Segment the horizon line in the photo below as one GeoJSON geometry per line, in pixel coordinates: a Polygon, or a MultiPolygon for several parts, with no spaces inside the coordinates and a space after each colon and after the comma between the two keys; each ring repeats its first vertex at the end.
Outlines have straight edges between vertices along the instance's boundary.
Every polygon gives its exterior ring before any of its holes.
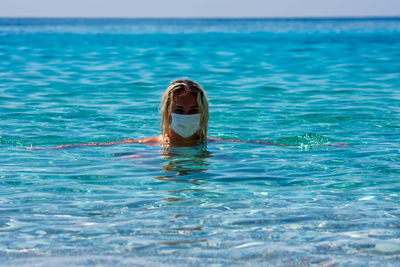
{"type": "Polygon", "coordinates": [[[295,16],[267,17],[269,16],[263,17],[248,17],[242,16],[244,17],[239,16],[235,17],[224,16],[206,17],[150,17],[152,16],[144,17],[122,17],[92,16],[84,17],[86,16],[24,16],[0,16],[0,19],[222,19],[220,20],[227,19],[295,19],[355,19],[400,19],[400,15],[391,16],[360,16],[354,15],[356,16],[295,16]]]}

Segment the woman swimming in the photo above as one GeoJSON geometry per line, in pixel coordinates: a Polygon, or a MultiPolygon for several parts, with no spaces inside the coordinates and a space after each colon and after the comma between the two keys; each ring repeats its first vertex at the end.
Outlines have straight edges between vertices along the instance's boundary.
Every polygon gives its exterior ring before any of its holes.
{"type": "Polygon", "coordinates": [[[162,98],[162,107],[161,111],[162,115],[161,131],[161,135],[155,137],[136,140],[136,142],[158,142],[166,146],[192,146],[197,145],[206,141],[207,137],[209,114],[209,106],[205,92],[199,84],[190,80],[176,80],[169,85],[162,98]]]}
{"type": "MultiPolygon", "coordinates": [[[[244,142],[249,143],[257,143],[270,145],[289,146],[285,144],[280,144],[264,141],[247,141],[232,139],[227,139],[207,137],[209,114],[209,107],[207,98],[204,90],[199,84],[193,81],[185,79],[179,79],[172,82],[168,87],[162,97],[162,107],[161,111],[162,115],[161,131],[161,135],[155,137],[138,139],[124,139],[119,141],[100,143],[76,144],[44,148],[34,147],[28,147],[29,150],[52,149],[57,149],[70,148],[84,146],[106,146],[125,143],[157,143],[165,147],[172,146],[195,146],[204,143],[208,140],[217,141],[244,142]]],[[[325,145],[342,146],[346,146],[346,144],[340,143],[331,143],[325,145]]]]}

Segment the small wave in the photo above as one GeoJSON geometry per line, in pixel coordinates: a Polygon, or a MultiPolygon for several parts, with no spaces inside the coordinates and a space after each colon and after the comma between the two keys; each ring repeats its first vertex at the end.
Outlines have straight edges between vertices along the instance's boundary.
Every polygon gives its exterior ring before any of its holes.
{"type": "Polygon", "coordinates": [[[311,146],[309,147],[327,144],[335,142],[338,142],[335,139],[316,134],[312,133],[307,133],[309,134],[300,135],[289,137],[283,137],[276,139],[273,140],[274,143],[285,144],[285,145],[296,146],[311,146]]]}

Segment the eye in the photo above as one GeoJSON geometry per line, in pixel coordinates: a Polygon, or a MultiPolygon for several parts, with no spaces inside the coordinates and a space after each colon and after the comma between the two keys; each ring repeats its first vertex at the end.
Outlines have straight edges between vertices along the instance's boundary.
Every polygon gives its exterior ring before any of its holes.
{"type": "Polygon", "coordinates": [[[182,108],[178,108],[180,107],[176,108],[175,107],[174,113],[181,114],[185,113],[184,112],[184,109],[182,108]]]}
{"type": "Polygon", "coordinates": [[[191,114],[195,114],[199,113],[199,109],[197,108],[194,108],[190,109],[189,113],[191,114]]]}

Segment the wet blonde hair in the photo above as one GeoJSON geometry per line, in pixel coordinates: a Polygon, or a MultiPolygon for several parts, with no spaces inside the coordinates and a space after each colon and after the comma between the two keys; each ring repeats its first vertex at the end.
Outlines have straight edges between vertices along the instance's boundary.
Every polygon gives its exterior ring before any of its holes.
{"type": "Polygon", "coordinates": [[[172,107],[172,103],[174,95],[183,91],[187,91],[191,92],[197,96],[197,103],[199,107],[200,119],[200,137],[201,141],[205,141],[207,138],[208,125],[209,115],[209,107],[207,99],[205,92],[201,86],[197,83],[193,81],[189,80],[174,80],[168,87],[163,95],[162,100],[162,106],[161,111],[162,115],[161,134],[164,142],[169,142],[169,138],[168,134],[170,131],[171,119],[172,107]]]}

